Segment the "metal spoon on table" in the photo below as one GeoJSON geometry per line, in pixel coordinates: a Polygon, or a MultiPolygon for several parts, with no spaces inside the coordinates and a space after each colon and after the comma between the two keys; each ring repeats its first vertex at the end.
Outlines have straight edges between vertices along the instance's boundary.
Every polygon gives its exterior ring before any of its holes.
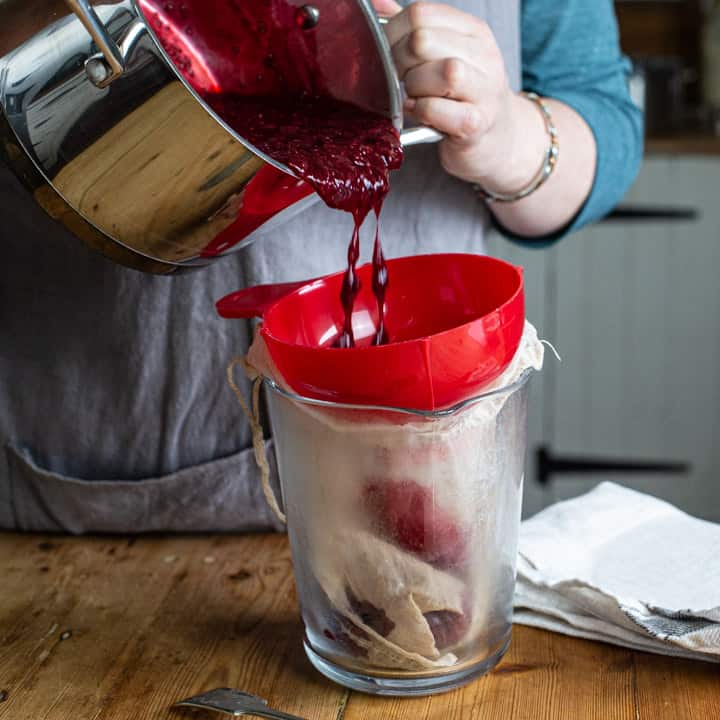
{"type": "Polygon", "coordinates": [[[269,708],[266,701],[261,698],[238,690],[227,688],[218,688],[202,694],[175,703],[173,707],[189,707],[205,709],[234,717],[249,716],[263,717],[272,720],[303,720],[303,718],[269,708]]]}

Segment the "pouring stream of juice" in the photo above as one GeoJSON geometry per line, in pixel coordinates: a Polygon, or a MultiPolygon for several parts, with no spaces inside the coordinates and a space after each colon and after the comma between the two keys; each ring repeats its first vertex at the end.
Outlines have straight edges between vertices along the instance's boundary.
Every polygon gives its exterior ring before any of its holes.
{"type": "MultiPolygon", "coordinates": [[[[219,85],[206,62],[199,64],[192,53],[195,22],[206,22],[205,16],[194,15],[192,2],[141,0],[149,24],[187,81],[231,128],[265,154],[288,167],[313,188],[327,205],[353,214],[354,229],[348,251],[348,264],[340,297],[344,311],[344,326],[334,345],[342,348],[353,347],[352,308],[361,286],[355,270],[360,252],[359,228],[372,210],[378,219],[389,188],[389,172],[400,167],[403,155],[399,135],[389,119],[335,98],[327,91],[319,63],[314,29],[305,9],[283,0],[227,0],[212,20],[218,29],[212,37],[223,57],[237,57],[231,87],[219,85]]],[[[388,275],[378,229],[375,236],[372,288],[378,304],[377,344],[387,342],[383,314],[388,275]]]]}

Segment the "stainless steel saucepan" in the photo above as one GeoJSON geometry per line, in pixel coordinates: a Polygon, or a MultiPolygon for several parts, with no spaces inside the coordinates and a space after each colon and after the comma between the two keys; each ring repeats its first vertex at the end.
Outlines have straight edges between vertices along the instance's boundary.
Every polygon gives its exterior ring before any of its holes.
{"type": "MultiPolygon", "coordinates": [[[[231,130],[203,101],[197,87],[204,73],[211,81],[230,77],[237,71],[236,48],[203,30],[203,22],[176,29],[184,51],[152,31],[149,13],[180,5],[191,20],[217,13],[228,0],[131,0],[95,2],[84,0],[0,0],[0,159],[19,176],[42,208],[86,243],[119,263],[148,272],[165,274],[206,264],[253,241],[259,232],[270,230],[318,199],[297,191],[299,182],[288,168],[267,156],[231,130]],[[274,168],[282,171],[288,199],[275,205],[238,240],[221,242],[242,211],[244,191],[253,181],[260,182],[274,168]]],[[[386,38],[368,0],[284,0],[305,18],[303,29],[312,33],[324,84],[335,96],[390,117],[397,128],[402,130],[402,96],[386,38]]],[[[425,127],[402,132],[403,145],[436,141],[439,135],[425,127]]],[[[244,0],[233,0],[234,6],[242,8],[244,0]]]]}

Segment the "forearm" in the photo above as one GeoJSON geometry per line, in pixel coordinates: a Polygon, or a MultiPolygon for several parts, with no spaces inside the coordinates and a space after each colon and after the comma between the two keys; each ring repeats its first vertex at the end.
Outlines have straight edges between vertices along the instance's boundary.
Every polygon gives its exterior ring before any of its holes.
{"type": "MultiPolygon", "coordinates": [[[[523,85],[548,101],[559,136],[559,159],[547,182],[519,202],[488,204],[500,224],[515,236],[548,239],[602,218],[618,202],[636,175],[642,152],[642,117],[629,95],[626,77],[629,65],[620,51],[611,0],[562,0],[553,4],[537,0],[522,0],[523,85]]],[[[446,136],[438,148],[444,169],[451,175],[501,195],[513,195],[529,186],[541,167],[550,143],[545,122],[536,104],[512,91],[502,56],[491,28],[478,18],[447,5],[418,0],[402,11],[392,0],[373,0],[381,13],[396,13],[386,28],[398,72],[408,96],[404,111],[415,121],[434,127],[446,136]]]]}
{"type": "MultiPolygon", "coordinates": [[[[566,104],[555,100],[544,98],[551,110],[559,141],[559,156],[553,172],[543,185],[524,199],[512,203],[494,202],[487,204],[501,226],[516,235],[530,237],[545,236],[558,232],[573,220],[589,196],[595,175],[597,158],[597,147],[592,131],[580,115],[566,104]]],[[[494,168],[478,167],[476,176],[467,179],[495,193],[512,195],[528,186],[544,163],[550,140],[544,119],[537,105],[522,95],[514,95],[512,102],[513,126],[507,136],[507,150],[502,161],[494,168]]]]}

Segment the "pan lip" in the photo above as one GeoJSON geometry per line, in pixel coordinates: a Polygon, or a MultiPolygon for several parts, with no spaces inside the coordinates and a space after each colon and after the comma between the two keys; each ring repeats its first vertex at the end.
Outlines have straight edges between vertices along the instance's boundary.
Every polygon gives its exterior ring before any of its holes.
{"type": "Polygon", "coordinates": [[[365,16],[372,35],[379,51],[387,83],[390,105],[390,118],[396,130],[401,133],[404,125],[402,91],[399,78],[392,59],[392,53],[389,42],[376,13],[369,0],[356,0],[365,16]]]}

